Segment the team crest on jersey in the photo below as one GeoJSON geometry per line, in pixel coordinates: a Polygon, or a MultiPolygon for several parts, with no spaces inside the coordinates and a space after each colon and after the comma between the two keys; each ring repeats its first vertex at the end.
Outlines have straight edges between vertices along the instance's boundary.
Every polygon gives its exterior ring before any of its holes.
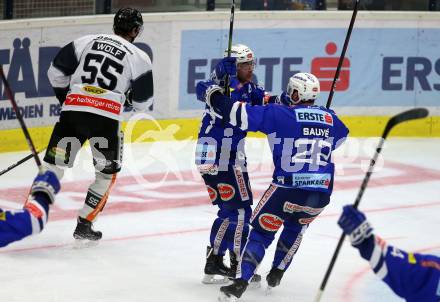
{"type": "Polygon", "coordinates": [[[0,221],[6,221],[6,212],[0,212],[0,221]]]}
{"type": "Polygon", "coordinates": [[[326,125],[333,126],[333,118],[331,114],[322,110],[313,108],[300,108],[295,110],[296,118],[297,122],[317,123],[326,125]]]}
{"type": "Polygon", "coordinates": [[[267,231],[274,232],[276,232],[282,225],[284,221],[279,217],[273,214],[271,214],[265,213],[259,217],[259,223],[262,228],[267,231]]]}
{"type": "Polygon", "coordinates": [[[231,200],[234,196],[235,194],[235,190],[233,186],[229,184],[223,183],[219,183],[217,186],[220,196],[220,197],[223,201],[227,201],[231,200]]]}
{"type": "Polygon", "coordinates": [[[96,95],[100,95],[103,94],[107,92],[108,91],[99,87],[91,86],[85,86],[81,89],[90,94],[96,95]]]}
{"type": "Polygon", "coordinates": [[[211,202],[214,202],[217,198],[217,194],[216,190],[211,187],[212,186],[207,185],[207,189],[211,202]]]}

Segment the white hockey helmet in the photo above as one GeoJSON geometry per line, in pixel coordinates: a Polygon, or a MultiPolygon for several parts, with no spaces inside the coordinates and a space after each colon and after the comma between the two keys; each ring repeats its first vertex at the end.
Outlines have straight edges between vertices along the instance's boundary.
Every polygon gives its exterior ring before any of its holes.
{"type": "MultiPolygon", "coordinates": [[[[231,50],[231,57],[233,57],[237,58],[236,61],[237,64],[249,62],[253,62],[255,65],[254,55],[253,51],[247,46],[242,44],[235,44],[237,45],[232,45],[231,50]]],[[[225,50],[224,55],[224,57],[227,57],[229,51],[225,50]]]]}
{"type": "Polygon", "coordinates": [[[292,103],[296,105],[302,102],[313,101],[317,98],[320,92],[320,85],[319,81],[316,76],[310,73],[297,73],[291,77],[290,76],[289,82],[287,88],[287,93],[290,99],[295,89],[297,90],[299,99],[295,101],[291,99],[292,103]]]}

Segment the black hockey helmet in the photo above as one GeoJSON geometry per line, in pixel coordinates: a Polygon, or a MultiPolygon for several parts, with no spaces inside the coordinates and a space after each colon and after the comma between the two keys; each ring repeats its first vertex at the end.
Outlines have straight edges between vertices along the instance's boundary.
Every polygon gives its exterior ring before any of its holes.
{"type": "Polygon", "coordinates": [[[137,10],[133,8],[127,8],[122,8],[118,10],[114,17],[114,21],[113,28],[115,34],[126,34],[130,32],[133,28],[138,27],[142,30],[143,26],[143,21],[141,13],[137,10]]]}

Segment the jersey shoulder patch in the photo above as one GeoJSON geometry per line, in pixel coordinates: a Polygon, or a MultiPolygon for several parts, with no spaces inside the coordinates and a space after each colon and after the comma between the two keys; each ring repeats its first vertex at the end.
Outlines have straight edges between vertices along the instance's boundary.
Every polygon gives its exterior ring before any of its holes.
{"type": "Polygon", "coordinates": [[[333,126],[333,117],[330,113],[320,109],[314,108],[297,108],[299,109],[295,109],[296,119],[297,122],[302,123],[310,123],[321,124],[329,126],[333,126]]]}

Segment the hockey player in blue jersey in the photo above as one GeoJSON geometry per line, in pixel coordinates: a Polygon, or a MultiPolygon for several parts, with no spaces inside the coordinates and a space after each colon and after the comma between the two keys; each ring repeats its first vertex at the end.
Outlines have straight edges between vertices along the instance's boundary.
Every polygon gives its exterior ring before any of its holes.
{"type": "Polygon", "coordinates": [[[339,226],[343,229],[344,233],[349,236],[352,245],[359,250],[361,257],[369,261],[371,267],[377,276],[381,279],[392,289],[395,294],[409,302],[440,302],[440,257],[432,255],[413,253],[408,253],[388,245],[380,238],[373,234],[373,229],[367,220],[364,214],[350,205],[343,207],[343,212],[338,222],[339,226]]]}
{"type": "MultiPolygon", "coordinates": [[[[246,157],[244,147],[245,130],[229,124],[220,116],[206,107],[199,132],[196,150],[196,164],[206,185],[211,202],[219,207],[217,217],[212,226],[210,237],[210,244],[207,248],[207,258],[204,270],[205,275],[202,282],[207,284],[214,283],[223,283],[227,281],[227,276],[234,277],[238,263],[238,258],[244,245],[249,232],[249,220],[252,212],[251,207],[253,199],[248,174],[246,170],[246,157]],[[223,260],[226,250],[229,250],[231,268],[226,267],[223,260]]],[[[264,90],[252,81],[255,64],[254,54],[250,48],[241,44],[231,46],[231,57],[226,57],[219,62],[206,83],[214,82],[223,87],[226,75],[230,75],[230,94],[232,100],[255,105],[263,105],[266,96],[264,90]]]]}
{"type": "Polygon", "coordinates": [[[271,104],[264,106],[252,106],[232,100],[224,95],[222,88],[212,83],[200,82],[197,86],[197,91],[214,113],[221,116],[232,125],[240,128],[244,131],[260,131],[267,134],[273,157],[274,168],[273,181],[252,213],[251,221],[252,229],[241,257],[241,267],[233,284],[221,287],[221,301],[234,301],[240,298],[264,256],[266,250],[273,240],[278,229],[283,225],[283,230],[279,238],[272,268],[266,279],[270,288],[278,285],[284,273],[291,263],[308,226],[319,214],[329,202],[333,186],[334,165],[331,161],[331,153],[344,141],[348,134],[348,130],[334,112],[323,107],[314,106],[314,101],[318,96],[320,88],[319,81],[313,74],[299,73],[291,77],[286,92],[280,96],[279,102],[290,106],[271,104]]]}
{"type": "Polygon", "coordinates": [[[30,190],[30,194],[22,210],[4,210],[0,209],[0,247],[3,247],[13,242],[18,241],[28,236],[40,233],[43,229],[47,221],[49,212],[49,207],[54,201],[56,193],[60,190],[60,184],[55,174],[51,171],[47,171],[42,174],[37,175],[30,190]]]}

